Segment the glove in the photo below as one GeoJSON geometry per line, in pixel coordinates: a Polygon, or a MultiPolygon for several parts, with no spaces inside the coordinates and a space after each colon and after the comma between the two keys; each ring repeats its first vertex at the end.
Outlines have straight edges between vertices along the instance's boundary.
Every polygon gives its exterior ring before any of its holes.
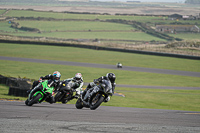
{"type": "Polygon", "coordinates": [[[41,77],[38,81],[39,83],[42,82],[42,78],[41,77]]]}
{"type": "Polygon", "coordinates": [[[94,79],[93,82],[96,83],[102,82],[102,81],[104,77],[103,76],[97,79],[94,79]]]}
{"type": "Polygon", "coordinates": [[[89,84],[91,88],[95,86],[95,83],[94,82],[90,82],[89,84]]]}
{"type": "Polygon", "coordinates": [[[94,79],[93,81],[94,83],[98,83],[98,79],[94,79]]]}

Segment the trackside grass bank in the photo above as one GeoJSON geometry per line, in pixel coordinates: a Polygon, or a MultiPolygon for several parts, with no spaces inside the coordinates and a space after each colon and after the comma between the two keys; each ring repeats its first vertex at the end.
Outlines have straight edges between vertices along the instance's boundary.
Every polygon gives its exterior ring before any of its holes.
{"type": "MultiPolygon", "coordinates": [[[[160,109],[175,110],[196,111],[200,111],[200,107],[199,103],[200,101],[199,97],[200,95],[200,91],[198,90],[165,90],[151,89],[123,88],[116,88],[116,92],[121,92],[126,95],[125,96],[125,97],[116,96],[112,96],[110,101],[106,103],[103,103],[102,106],[110,106],[123,107],[144,108],[160,109]],[[128,91],[122,91],[120,90],[125,90],[124,89],[128,91]]],[[[23,97],[10,96],[6,95],[8,94],[8,87],[3,85],[0,85],[0,99],[5,99],[9,100],[11,99],[16,100],[20,100],[24,101],[27,99],[23,97]]],[[[75,104],[77,100],[73,100],[68,103],[69,104],[75,104]]],[[[63,104],[63,106],[68,106],[64,104],[63,104]]]]}
{"type": "Polygon", "coordinates": [[[22,62],[12,61],[8,61],[0,60],[1,74],[6,76],[26,78],[38,80],[39,77],[42,76],[52,73],[57,70],[59,70],[60,71],[62,75],[61,80],[62,80],[73,77],[77,72],[81,72],[83,76],[84,80],[84,82],[92,82],[94,78],[95,79],[102,76],[109,72],[114,72],[117,78],[116,81],[117,84],[138,85],[160,86],[166,86],[187,87],[199,87],[200,82],[200,78],[196,77],[182,76],[163,74],[149,73],[145,72],[125,71],[119,70],[98,68],[82,67],[77,66],[57,65],[52,64],[34,63],[22,62]]]}
{"type": "Polygon", "coordinates": [[[172,70],[189,71],[200,72],[200,61],[198,60],[182,59],[177,58],[165,57],[149,55],[136,54],[128,53],[116,52],[108,51],[94,50],[81,48],[69,47],[47,46],[24,44],[25,45],[18,44],[0,43],[0,56],[20,57],[27,58],[45,59],[52,60],[68,61],[79,62],[95,63],[100,64],[107,64],[114,65],[119,62],[120,62],[125,66],[143,67],[150,68],[168,69],[172,70]]]}

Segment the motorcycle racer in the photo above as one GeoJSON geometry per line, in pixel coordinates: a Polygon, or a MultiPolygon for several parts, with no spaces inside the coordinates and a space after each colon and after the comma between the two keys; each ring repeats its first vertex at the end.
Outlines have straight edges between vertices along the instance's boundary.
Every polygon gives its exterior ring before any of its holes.
{"type": "MultiPolygon", "coordinates": [[[[40,77],[38,81],[34,81],[32,87],[32,89],[28,91],[27,92],[27,93],[31,93],[33,94],[39,89],[41,88],[38,88],[42,86],[38,83],[40,83],[44,80],[48,80],[48,84],[49,82],[48,86],[50,87],[54,87],[55,90],[59,88],[60,83],[60,79],[61,75],[59,71],[56,71],[52,74],[50,74],[43,77],[43,76],[40,77]]],[[[52,95],[47,99],[45,100],[50,103],[54,103],[55,101],[53,96],[52,95]]]]}
{"type": "MultiPolygon", "coordinates": [[[[109,80],[111,82],[112,88],[112,94],[114,94],[114,90],[116,85],[115,81],[116,77],[114,73],[107,73],[106,76],[103,76],[97,79],[94,79],[93,82],[90,82],[87,87],[84,91],[82,95],[85,101],[86,100],[87,100],[89,96],[89,94],[86,94],[88,90],[95,86],[95,84],[100,83],[102,83],[102,80],[109,80]]],[[[110,97],[109,97],[104,101],[107,102],[110,100],[110,97]]]]}
{"type": "Polygon", "coordinates": [[[75,88],[74,88],[76,92],[76,95],[73,97],[78,98],[82,90],[83,84],[84,84],[82,74],[81,73],[77,73],[76,72],[75,77],[70,78],[63,81],[70,80],[71,80],[76,83],[75,88]]]}

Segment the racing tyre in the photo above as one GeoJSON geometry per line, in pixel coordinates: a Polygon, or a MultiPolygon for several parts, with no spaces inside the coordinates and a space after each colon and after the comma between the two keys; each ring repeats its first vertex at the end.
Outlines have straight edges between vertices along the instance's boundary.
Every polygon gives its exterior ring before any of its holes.
{"type": "Polygon", "coordinates": [[[28,98],[25,102],[25,105],[29,106],[28,105],[28,98]]]}
{"type": "Polygon", "coordinates": [[[83,107],[83,103],[81,99],[82,98],[79,98],[76,103],[75,105],[77,109],[82,109],[83,107]]]}
{"type": "Polygon", "coordinates": [[[60,95],[63,93],[59,92],[55,95],[55,102],[62,100],[60,99],[60,95]]]}
{"type": "Polygon", "coordinates": [[[90,99],[90,109],[93,110],[94,110],[100,106],[100,105],[104,100],[104,98],[101,94],[97,93],[93,95],[90,99]]]}
{"type": "Polygon", "coordinates": [[[35,97],[34,95],[33,98],[28,102],[28,106],[31,106],[35,103],[39,102],[39,100],[42,96],[43,95],[39,93],[39,95],[38,93],[35,97]]]}

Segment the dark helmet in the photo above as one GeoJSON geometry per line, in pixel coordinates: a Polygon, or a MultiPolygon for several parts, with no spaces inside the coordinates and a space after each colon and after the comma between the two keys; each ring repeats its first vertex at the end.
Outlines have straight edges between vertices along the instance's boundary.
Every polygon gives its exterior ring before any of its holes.
{"type": "Polygon", "coordinates": [[[60,80],[61,75],[60,72],[56,71],[53,73],[53,78],[55,82],[59,82],[60,80]]]}
{"type": "Polygon", "coordinates": [[[115,74],[113,73],[107,73],[106,76],[111,82],[112,83],[114,83],[116,78],[115,74]]]}

